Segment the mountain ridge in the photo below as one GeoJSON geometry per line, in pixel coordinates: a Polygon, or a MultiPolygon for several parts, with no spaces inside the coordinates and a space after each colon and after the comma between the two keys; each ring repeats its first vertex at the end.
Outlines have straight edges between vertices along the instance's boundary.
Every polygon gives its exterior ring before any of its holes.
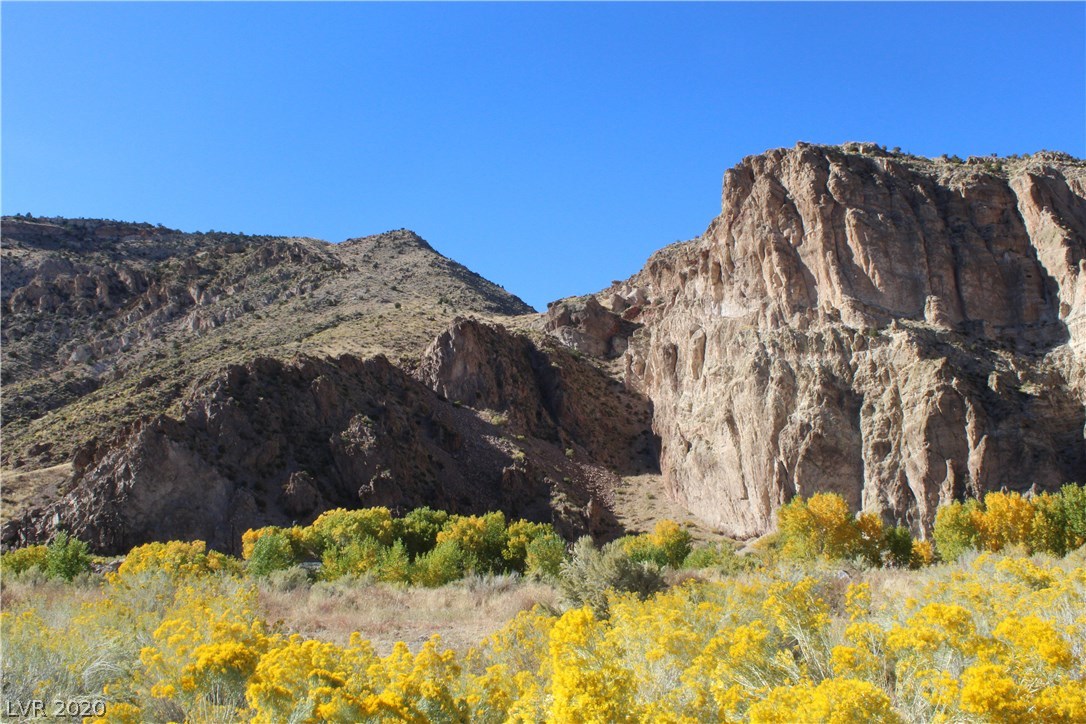
{"type": "MultiPolygon", "coordinates": [[[[5,467],[54,470],[55,498],[34,500],[35,481],[4,531],[5,542],[46,538],[56,523],[90,532],[101,547],[132,543],[159,513],[120,498],[88,519],[94,490],[147,488],[184,476],[148,452],[174,440],[194,479],[230,492],[207,517],[230,529],[288,517],[306,506],[381,503],[403,506],[430,498],[470,511],[486,504],[556,522],[565,533],[613,536],[633,523],[622,506],[655,498],[656,487],[706,529],[746,538],[771,530],[774,510],[793,496],[827,490],[924,536],[937,504],[1001,487],[1044,490],[1086,475],[1086,162],[1050,151],[1019,158],[926,159],[868,144],[800,145],[748,157],[725,174],[721,212],[698,238],[661,248],[638,273],[599,292],[553,302],[543,314],[437,252],[413,232],[398,230],[339,243],[269,236],[249,245],[224,234],[211,249],[185,237],[170,240],[196,250],[185,260],[155,258],[157,277],[139,280],[140,263],[94,277],[57,238],[37,264],[9,264],[13,250],[4,242],[5,467]],[[232,449],[257,445],[229,434],[326,398],[326,379],[364,378],[383,368],[413,392],[381,414],[408,421],[383,438],[369,436],[347,413],[314,418],[313,460],[303,464],[282,440],[264,478],[246,474],[232,449]],[[271,407],[262,414],[233,412],[247,393],[228,382],[235,375],[256,379],[268,365],[285,365],[283,395],[264,395],[271,407]],[[434,491],[473,490],[448,444],[477,448],[481,488],[463,498],[434,491]],[[8,345],[19,355],[49,360],[45,376],[31,380],[8,345]],[[197,418],[224,425],[222,433],[202,433],[197,418]],[[208,408],[210,389],[234,391],[208,408]],[[71,309],[70,320],[56,321],[57,308],[71,309]],[[369,468],[380,458],[389,478],[369,468]],[[395,452],[400,439],[422,441],[395,452]],[[347,455],[339,440],[356,440],[347,455]]],[[[153,258],[154,227],[135,224],[132,243],[153,258]]],[[[78,231],[108,241],[120,232],[103,222],[78,231]]]]}

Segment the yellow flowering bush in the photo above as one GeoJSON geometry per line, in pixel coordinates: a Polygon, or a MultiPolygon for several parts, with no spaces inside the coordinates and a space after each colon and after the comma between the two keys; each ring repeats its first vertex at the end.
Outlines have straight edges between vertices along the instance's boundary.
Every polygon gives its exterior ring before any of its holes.
{"type": "MultiPolygon", "coordinates": [[[[40,581],[49,595],[7,597],[0,618],[5,696],[22,699],[87,697],[108,703],[102,721],[719,722],[1086,722],[1086,548],[1059,557],[1025,552],[1034,540],[1053,540],[1051,520],[1073,521],[1076,513],[1061,497],[1034,502],[1004,493],[986,507],[959,505],[951,519],[996,548],[918,570],[870,570],[863,566],[783,563],[690,578],[667,589],[658,574],[644,587],[649,565],[632,561],[622,540],[599,551],[588,539],[578,542],[561,575],[586,598],[565,611],[531,608],[467,651],[445,649],[439,640],[396,644],[383,656],[357,632],[346,643],[308,639],[266,622],[256,584],[239,574],[244,564],[195,542],[140,545],[97,588],[40,581]],[[585,587],[605,579],[630,585],[585,587]]],[[[367,560],[370,573],[388,580],[439,583],[486,559],[531,568],[534,546],[553,539],[549,525],[505,521],[503,515],[442,517],[430,510],[404,528],[380,510],[362,515],[331,514],[318,526],[329,566],[367,560]]],[[[852,517],[832,495],[790,507],[792,541],[817,559],[849,550],[887,562],[887,529],[874,517],[852,517]]],[[[263,529],[247,535],[250,566],[269,540],[299,541],[314,535],[306,529],[263,529]]],[[[662,525],[641,540],[662,550],[674,543],[674,560],[688,542],[678,526],[662,525]]],[[[897,532],[894,557],[930,560],[932,549],[897,532]]],[[[1065,543],[1076,528],[1062,523],[1065,543]]]]}

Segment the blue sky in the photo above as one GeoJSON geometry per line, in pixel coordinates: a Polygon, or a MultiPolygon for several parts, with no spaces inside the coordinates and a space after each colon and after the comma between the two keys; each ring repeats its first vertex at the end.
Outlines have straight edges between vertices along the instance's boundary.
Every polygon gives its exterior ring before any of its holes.
{"type": "Polygon", "coordinates": [[[925,155],[1021,154],[1047,147],[1086,157],[1086,4],[735,3],[385,4],[353,3],[77,4],[4,2],[0,9],[2,40],[2,212],[97,217],[161,223],[178,229],[305,235],[334,241],[400,227],[413,228],[440,250],[542,309],[550,299],[593,291],[637,271],[652,250],[700,234],[719,211],[721,175],[745,156],[801,140],[822,143],[867,140],[925,155]]]}

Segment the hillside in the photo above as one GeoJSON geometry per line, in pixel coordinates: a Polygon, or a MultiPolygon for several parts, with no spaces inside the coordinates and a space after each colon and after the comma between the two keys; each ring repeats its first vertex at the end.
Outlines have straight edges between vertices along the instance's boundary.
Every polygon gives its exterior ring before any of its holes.
{"type": "Polygon", "coordinates": [[[797,495],[836,491],[850,504],[926,536],[938,505],[995,490],[1048,490],[1086,476],[1086,162],[1048,151],[1020,158],[926,159],[863,143],[834,147],[803,144],[750,157],[725,174],[721,213],[699,238],[663,248],[634,276],[598,293],[555,302],[541,315],[403,230],[334,245],[309,239],[182,233],[148,226],[99,221],[4,219],[4,544],[47,538],[59,525],[110,551],[158,537],[201,538],[231,550],[246,527],[309,520],[330,506],[435,504],[465,513],[494,509],[553,523],[568,537],[587,532],[603,538],[650,527],[661,515],[683,519],[701,536],[754,537],[771,530],[777,508],[797,495]]]}

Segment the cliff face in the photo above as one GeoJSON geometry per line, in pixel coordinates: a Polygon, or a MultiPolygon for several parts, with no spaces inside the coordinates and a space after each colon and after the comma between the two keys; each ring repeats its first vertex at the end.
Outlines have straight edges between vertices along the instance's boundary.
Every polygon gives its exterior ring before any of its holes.
{"type": "Polygon", "coordinates": [[[740,537],[769,530],[775,509],[794,495],[828,490],[841,493],[855,509],[878,511],[919,531],[930,528],[938,503],[1002,486],[1019,490],[1086,479],[1083,358],[1086,344],[1086,167],[1052,153],[998,166],[991,159],[963,165],[885,153],[874,147],[826,148],[803,145],[746,159],[725,175],[722,211],[700,239],[666,248],[652,257],[641,274],[598,295],[613,310],[642,325],[629,340],[626,380],[655,404],[654,428],[662,441],[662,469],[670,492],[704,520],[740,537]]]}
{"type": "Polygon", "coordinates": [[[635,276],[596,295],[554,303],[543,316],[402,230],[332,245],[308,239],[188,234],[148,226],[97,221],[4,219],[3,302],[4,464],[18,471],[19,496],[5,478],[3,545],[45,540],[60,526],[111,553],[149,540],[202,538],[218,548],[235,549],[245,528],[310,520],[328,507],[430,505],[464,513],[501,509],[514,516],[553,521],[564,534],[617,535],[624,497],[635,486],[652,501],[658,466],[670,496],[711,527],[742,538],[770,530],[776,508],[795,495],[838,491],[850,504],[927,533],[939,503],[996,489],[1050,488],[1086,477],[1086,165],[1060,153],[956,163],[888,153],[872,145],[799,146],[746,159],[725,175],[722,211],[699,239],[664,248],[635,276]]]}
{"type": "Polygon", "coordinates": [[[501,510],[514,517],[550,522],[567,536],[616,532],[604,502],[618,479],[612,468],[656,465],[647,406],[591,365],[558,346],[546,350],[500,326],[460,318],[425,351],[415,377],[381,357],[296,358],[287,362],[263,356],[243,365],[232,365],[198,382],[182,402],[180,415],[155,414],[78,449],[55,503],[34,507],[2,529],[5,546],[47,540],[62,527],[102,552],[120,552],[150,540],[203,539],[215,548],[236,551],[246,528],[309,522],[328,508],[382,505],[400,511],[425,505],[464,514],[501,510]]]}

